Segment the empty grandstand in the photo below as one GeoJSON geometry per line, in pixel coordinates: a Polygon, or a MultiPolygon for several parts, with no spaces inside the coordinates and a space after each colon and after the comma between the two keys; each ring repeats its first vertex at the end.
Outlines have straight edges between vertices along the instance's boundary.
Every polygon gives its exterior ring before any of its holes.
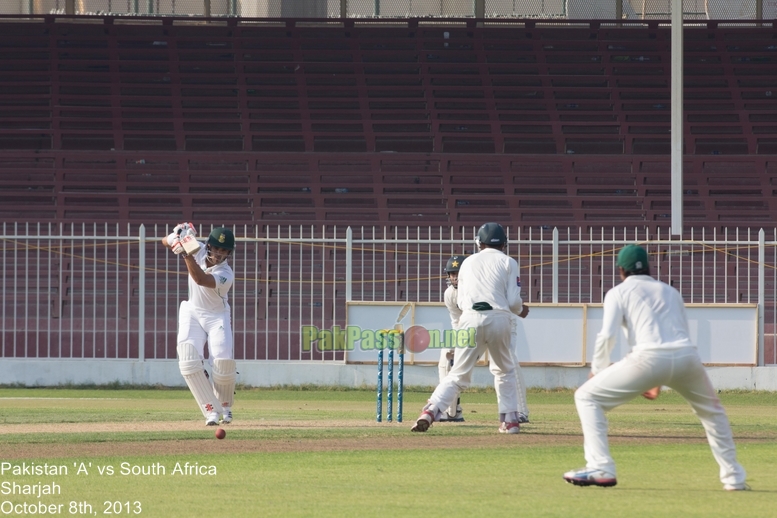
{"type": "MultiPolygon", "coordinates": [[[[3,218],[7,221],[146,223],[219,217],[231,223],[276,224],[473,225],[485,219],[509,220],[514,227],[592,228],[611,225],[666,226],[669,218],[669,27],[655,20],[629,23],[540,23],[529,20],[338,20],[334,21],[215,19],[206,24],[192,19],[46,16],[1,19],[0,56],[0,162],[3,218]]],[[[764,226],[777,219],[773,185],[777,176],[777,91],[773,71],[777,54],[777,33],[770,22],[728,26],[706,21],[685,30],[685,218],[687,227],[764,226]]]]}

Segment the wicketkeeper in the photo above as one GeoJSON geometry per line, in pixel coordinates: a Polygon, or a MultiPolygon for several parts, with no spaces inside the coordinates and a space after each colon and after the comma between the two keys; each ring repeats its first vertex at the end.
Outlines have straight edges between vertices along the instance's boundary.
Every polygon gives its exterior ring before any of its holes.
{"type": "Polygon", "coordinates": [[[209,426],[233,422],[232,408],[237,374],[233,351],[233,338],[228,293],[234,281],[234,273],[226,260],[236,247],[233,231],[223,227],[214,228],[205,244],[198,242],[193,224],[181,223],[175,227],[173,233],[161,239],[162,244],[184,259],[188,272],[189,299],[180,304],[177,348],[180,370],[209,426]],[[212,373],[211,380],[204,366],[204,346],[207,341],[209,352],[209,362],[212,373]]]}
{"type": "MultiPolygon", "coordinates": [[[[461,264],[467,257],[459,254],[449,258],[444,269],[447,276],[448,286],[444,294],[444,302],[449,312],[452,328],[459,329],[459,319],[462,313],[457,303],[458,289],[458,274],[461,264]]],[[[442,382],[453,366],[455,349],[451,348],[449,349],[442,349],[438,366],[439,382],[442,382]]],[[[460,404],[460,397],[457,397],[456,404],[444,411],[439,419],[442,422],[464,422],[463,410],[460,404]]]]}

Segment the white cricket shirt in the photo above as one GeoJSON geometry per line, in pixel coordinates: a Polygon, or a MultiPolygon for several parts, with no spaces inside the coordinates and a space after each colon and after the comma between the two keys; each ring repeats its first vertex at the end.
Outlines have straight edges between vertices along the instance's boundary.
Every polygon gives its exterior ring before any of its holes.
{"type": "Polygon", "coordinates": [[[486,248],[470,256],[461,264],[458,280],[458,306],[463,311],[471,311],[474,303],[483,302],[490,304],[493,310],[511,312],[519,315],[524,307],[520,294],[520,279],[518,262],[501,251],[493,248],[486,248]]]}
{"type": "Polygon", "coordinates": [[[234,273],[226,260],[210,268],[206,268],[207,247],[200,241],[200,250],[196,253],[195,260],[205,273],[213,276],[216,282],[216,288],[210,288],[198,285],[189,274],[188,278],[189,296],[189,301],[195,308],[219,313],[229,310],[228,297],[228,293],[234,281],[234,273]]]}
{"type": "Polygon", "coordinates": [[[647,275],[631,275],[620,284],[608,291],[604,300],[602,329],[597,335],[591,371],[596,374],[610,365],[610,354],[616,342],[621,326],[626,329],[628,341],[633,350],[658,349],[669,349],[694,346],[690,339],[684,303],[678,291],[672,287],[647,275]]]}

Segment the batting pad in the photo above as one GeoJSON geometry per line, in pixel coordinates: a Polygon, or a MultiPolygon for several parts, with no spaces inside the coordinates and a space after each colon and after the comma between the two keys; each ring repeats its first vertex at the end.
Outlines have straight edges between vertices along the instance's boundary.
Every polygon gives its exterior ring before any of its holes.
{"type": "Polygon", "coordinates": [[[234,402],[234,392],[236,381],[236,365],[235,360],[229,359],[217,359],[213,359],[213,368],[212,372],[213,382],[213,391],[216,397],[223,407],[231,407],[234,402]]]}
{"type": "Polygon", "coordinates": [[[182,343],[178,345],[179,368],[204,417],[208,418],[208,413],[215,411],[220,411],[219,405],[214,396],[213,389],[204,371],[203,364],[195,347],[189,343],[182,343]]]}
{"type": "Polygon", "coordinates": [[[522,370],[517,361],[517,358],[514,357],[515,365],[516,380],[517,384],[518,404],[518,411],[528,416],[530,411],[528,410],[526,393],[526,387],[523,375],[522,370]]]}
{"type": "Polygon", "coordinates": [[[439,382],[441,382],[447,375],[450,371],[453,363],[452,360],[447,357],[450,349],[442,349],[440,359],[438,363],[438,372],[439,382]]]}
{"type": "MultiPolygon", "coordinates": [[[[443,349],[438,363],[438,374],[440,383],[446,377],[452,368],[454,360],[448,359],[448,353],[453,350],[443,349]]],[[[454,417],[457,413],[458,397],[457,401],[443,413],[443,416],[454,417]]]]}
{"type": "Polygon", "coordinates": [[[510,345],[511,349],[511,356],[514,362],[518,397],[518,411],[528,416],[529,414],[527,403],[526,391],[526,387],[522,371],[519,364],[517,352],[520,339],[518,333],[518,317],[513,315],[511,318],[511,341],[510,345]]]}

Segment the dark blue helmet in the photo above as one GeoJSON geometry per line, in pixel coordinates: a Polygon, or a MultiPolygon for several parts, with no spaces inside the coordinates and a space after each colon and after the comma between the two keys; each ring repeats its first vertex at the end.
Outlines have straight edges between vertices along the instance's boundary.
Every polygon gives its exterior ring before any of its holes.
{"type": "Polygon", "coordinates": [[[490,222],[482,225],[478,231],[476,242],[482,245],[499,247],[507,243],[507,237],[504,228],[498,223],[490,222]]]}

